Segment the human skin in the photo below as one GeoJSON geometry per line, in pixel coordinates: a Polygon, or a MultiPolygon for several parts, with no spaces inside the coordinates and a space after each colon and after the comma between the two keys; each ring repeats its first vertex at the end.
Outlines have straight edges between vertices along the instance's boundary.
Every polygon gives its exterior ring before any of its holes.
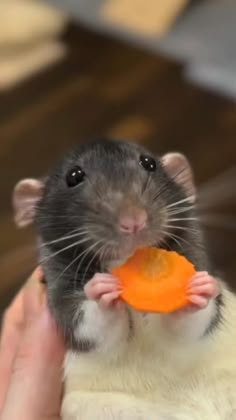
{"type": "Polygon", "coordinates": [[[37,268],[26,284],[19,292],[5,313],[3,320],[0,344],[0,420],[56,420],[60,418],[60,412],[62,389],[62,366],[64,355],[64,348],[63,341],[48,310],[46,300],[44,287],[41,283],[42,275],[41,269],[37,268]]]}

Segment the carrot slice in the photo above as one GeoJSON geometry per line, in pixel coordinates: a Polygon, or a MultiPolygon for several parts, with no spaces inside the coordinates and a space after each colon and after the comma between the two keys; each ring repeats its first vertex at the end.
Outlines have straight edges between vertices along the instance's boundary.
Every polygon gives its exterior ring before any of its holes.
{"type": "Polygon", "coordinates": [[[184,257],[174,252],[151,247],[147,248],[138,249],[132,257],[125,263],[121,266],[113,269],[112,274],[118,278],[121,284],[122,288],[121,298],[131,306],[138,310],[150,312],[168,313],[181,308],[188,304],[187,293],[187,287],[191,278],[195,273],[194,266],[184,257]]]}

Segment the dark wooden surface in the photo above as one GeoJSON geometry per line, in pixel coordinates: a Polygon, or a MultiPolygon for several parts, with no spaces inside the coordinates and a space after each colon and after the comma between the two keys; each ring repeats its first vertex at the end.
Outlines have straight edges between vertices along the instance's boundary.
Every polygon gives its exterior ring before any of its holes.
{"type": "MultiPolygon", "coordinates": [[[[181,74],[181,64],[173,63],[163,58],[71,25],[64,37],[69,49],[69,54],[64,61],[11,91],[0,95],[0,275],[0,301],[2,309],[6,305],[14,292],[25,279],[35,265],[34,235],[31,229],[19,231],[14,227],[11,205],[11,196],[14,185],[21,178],[42,175],[53,161],[69,146],[88,136],[101,135],[109,135],[135,140],[160,153],[175,149],[187,154],[194,167],[197,183],[207,180],[234,164],[236,160],[236,105],[230,101],[210,94],[185,82],[181,74]]],[[[233,228],[226,231],[211,229],[212,253],[219,266],[224,269],[227,278],[233,285],[235,272],[234,251],[235,245],[233,228]]]]}

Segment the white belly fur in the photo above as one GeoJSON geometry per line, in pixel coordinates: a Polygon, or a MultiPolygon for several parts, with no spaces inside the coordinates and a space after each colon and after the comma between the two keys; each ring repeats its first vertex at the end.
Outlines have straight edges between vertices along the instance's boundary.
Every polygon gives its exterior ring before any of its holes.
{"type": "Polygon", "coordinates": [[[151,333],[140,329],[134,339],[122,346],[122,351],[118,348],[106,355],[95,352],[80,354],[74,354],[68,352],[65,361],[65,393],[62,411],[62,420],[192,420],[236,420],[236,297],[226,290],[225,295],[224,321],[213,335],[193,343],[176,342],[170,337],[165,335],[161,329],[151,333]]]}

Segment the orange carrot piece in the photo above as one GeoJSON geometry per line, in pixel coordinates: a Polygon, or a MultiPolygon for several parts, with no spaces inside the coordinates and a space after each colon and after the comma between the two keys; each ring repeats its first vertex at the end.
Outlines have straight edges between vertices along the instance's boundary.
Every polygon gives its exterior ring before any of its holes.
{"type": "Polygon", "coordinates": [[[121,284],[122,289],[121,298],[131,306],[140,311],[166,313],[182,308],[188,304],[187,293],[187,289],[190,279],[195,273],[194,266],[184,257],[174,252],[151,247],[137,250],[135,254],[125,263],[121,266],[113,269],[112,274],[118,278],[121,284]]]}

